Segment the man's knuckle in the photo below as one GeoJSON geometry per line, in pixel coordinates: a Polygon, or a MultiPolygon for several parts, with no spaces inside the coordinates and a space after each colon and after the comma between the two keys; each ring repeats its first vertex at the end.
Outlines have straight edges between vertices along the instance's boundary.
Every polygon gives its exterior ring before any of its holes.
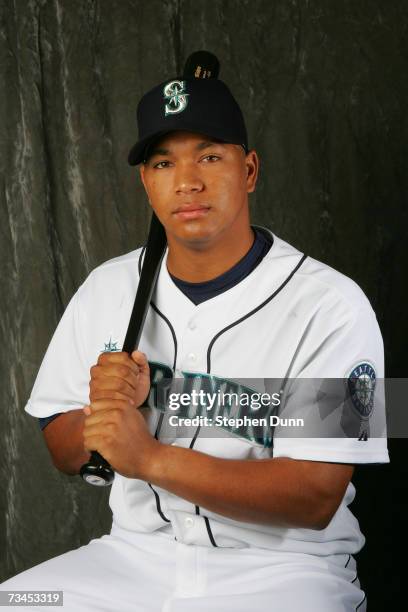
{"type": "Polygon", "coordinates": [[[132,370],[131,375],[133,380],[137,380],[138,377],[140,372],[140,368],[137,366],[132,370]]]}
{"type": "Polygon", "coordinates": [[[124,366],[126,365],[118,365],[118,375],[123,378],[127,376],[129,372],[128,367],[124,366]]]}
{"type": "Polygon", "coordinates": [[[125,380],[121,379],[120,380],[118,383],[117,390],[122,392],[126,390],[127,388],[127,382],[125,380]]]}

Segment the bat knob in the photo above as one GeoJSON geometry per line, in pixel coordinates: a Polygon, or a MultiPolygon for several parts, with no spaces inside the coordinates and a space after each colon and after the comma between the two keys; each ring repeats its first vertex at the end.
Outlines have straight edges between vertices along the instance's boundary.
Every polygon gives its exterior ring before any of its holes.
{"type": "Polygon", "coordinates": [[[80,475],[86,483],[96,486],[110,486],[114,479],[114,472],[109,464],[100,454],[95,451],[92,451],[90,461],[83,465],[80,470],[80,475]]]}

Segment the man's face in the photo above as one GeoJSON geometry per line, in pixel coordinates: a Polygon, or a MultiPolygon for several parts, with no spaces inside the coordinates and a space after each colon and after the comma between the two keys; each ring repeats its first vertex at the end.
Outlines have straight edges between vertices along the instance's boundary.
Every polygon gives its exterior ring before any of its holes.
{"type": "Polygon", "coordinates": [[[248,202],[248,193],[254,191],[257,176],[258,160],[255,151],[250,151],[246,156],[242,146],[215,142],[209,136],[183,131],[178,131],[165,136],[153,146],[146,161],[140,168],[141,179],[153,209],[166,230],[169,243],[173,240],[198,248],[235,235],[235,239],[239,240],[241,231],[247,232],[249,223],[248,202]]]}

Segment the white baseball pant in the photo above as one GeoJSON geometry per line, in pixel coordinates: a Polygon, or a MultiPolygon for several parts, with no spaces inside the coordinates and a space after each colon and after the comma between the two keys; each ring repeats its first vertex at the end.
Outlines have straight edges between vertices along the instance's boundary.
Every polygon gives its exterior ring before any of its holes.
{"type": "MultiPolygon", "coordinates": [[[[260,549],[213,548],[179,543],[171,535],[164,533],[145,534],[130,532],[113,525],[111,533],[80,547],[42,563],[0,584],[0,591],[62,590],[64,599],[63,611],[69,612],[247,612],[256,608],[273,612],[366,612],[366,599],[357,579],[355,559],[349,555],[338,555],[322,557],[307,554],[279,552],[260,549]]],[[[51,606],[33,607],[23,606],[25,610],[55,612],[60,608],[51,606]]],[[[5,606],[4,610],[15,610],[15,607],[5,606]]]]}

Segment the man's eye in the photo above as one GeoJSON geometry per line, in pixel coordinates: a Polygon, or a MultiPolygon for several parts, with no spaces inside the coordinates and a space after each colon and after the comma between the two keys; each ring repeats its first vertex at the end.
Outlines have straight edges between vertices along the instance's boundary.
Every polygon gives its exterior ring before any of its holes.
{"type": "Polygon", "coordinates": [[[211,162],[215,160],[221,159],[220,158],[220,157],[216,155],[207,155],[207,156],[203,158],[203,162],[205,160],[209,160],[211,162]]]}
{"type": "Polygon", "coordinates": [[[168,167],[169,162],[167,161],[162,161],[155,164],[154,163],[154,168],[164,168],[168,167]]]}

